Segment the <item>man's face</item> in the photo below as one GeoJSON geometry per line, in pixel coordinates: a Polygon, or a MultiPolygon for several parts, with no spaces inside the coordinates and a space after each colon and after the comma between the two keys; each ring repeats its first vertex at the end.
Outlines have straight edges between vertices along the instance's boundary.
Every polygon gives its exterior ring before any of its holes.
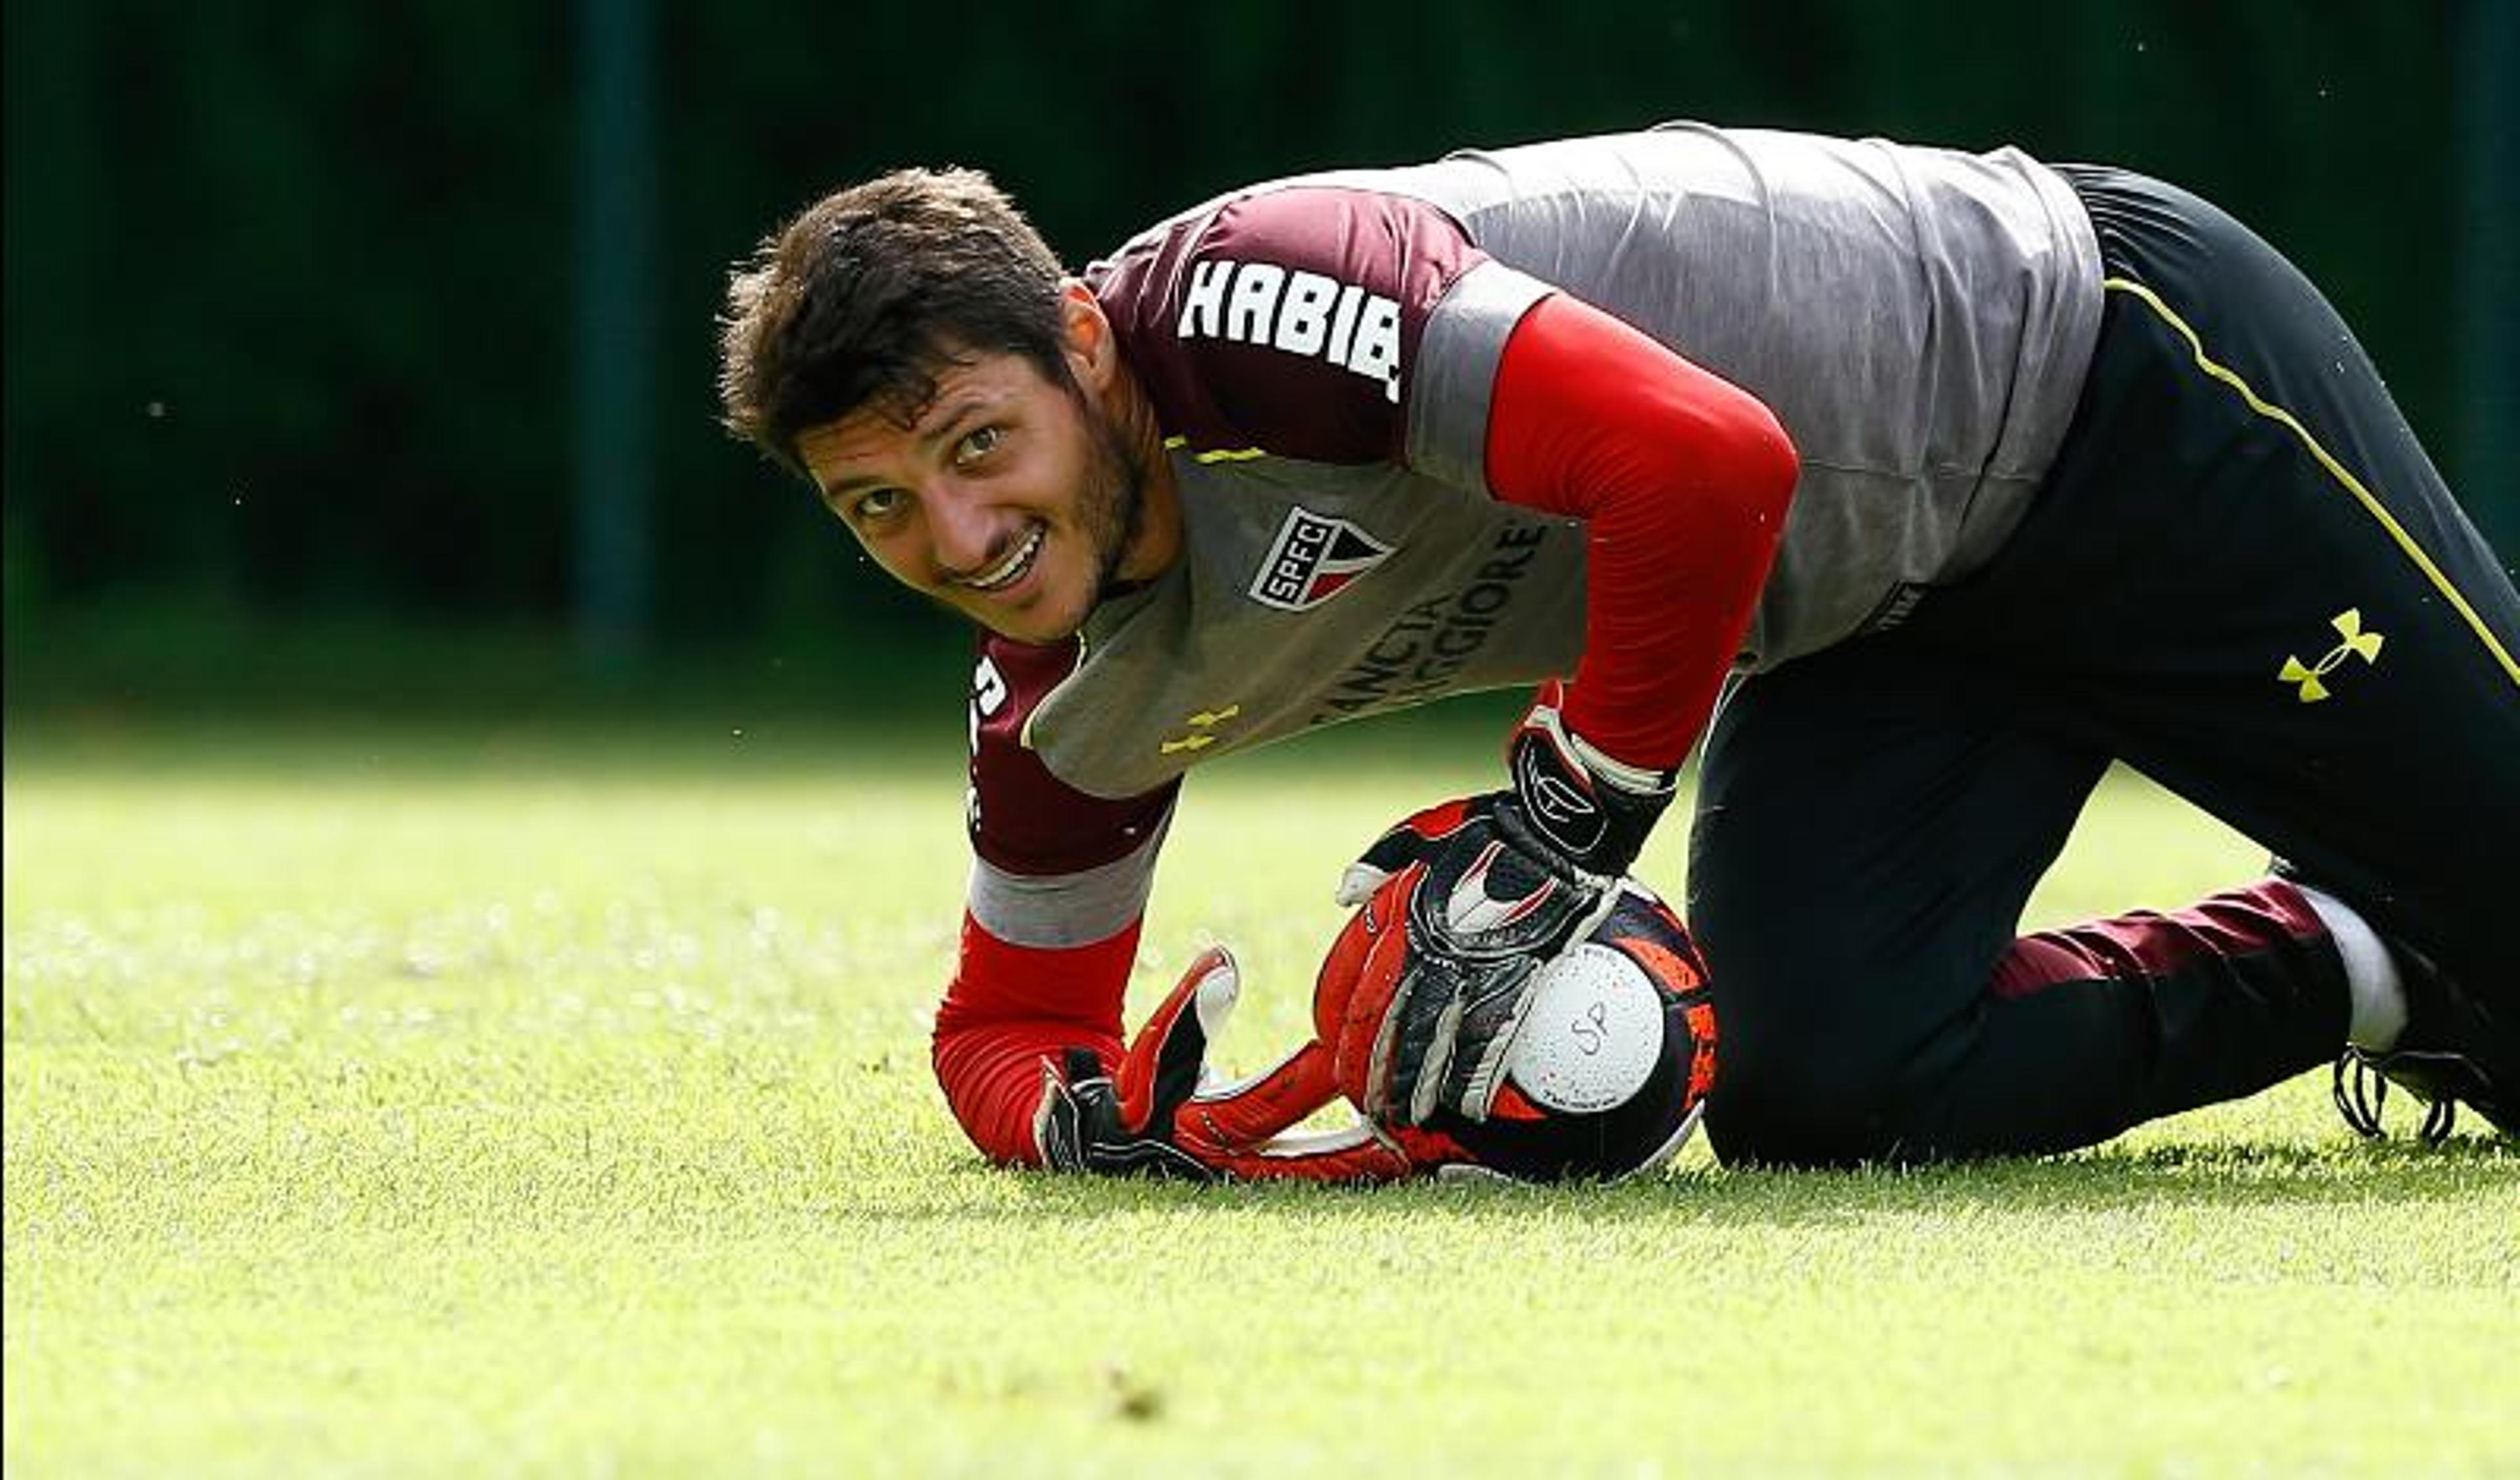
{"type": "Polygon", "coordinates": [[[868,407],[799,436],[799,450],[826,501],[878,562],[900,581],[1002,635],[1027,642],[1051,642],[1072,635],[1116,579],[1152,573],[1130,568],[1133,555],[1144,556],[1147,468],[1088,392],[1050,381],[1029,359],[1011,353],[970,354],[936,375],[936,395],[905,425],[885,411],[868,407]]]}

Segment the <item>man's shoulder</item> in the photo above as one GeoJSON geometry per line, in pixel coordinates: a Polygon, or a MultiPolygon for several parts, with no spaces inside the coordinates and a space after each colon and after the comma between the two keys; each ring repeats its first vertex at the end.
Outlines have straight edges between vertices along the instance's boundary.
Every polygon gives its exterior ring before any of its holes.
{"type": "Polygon", "coordinates": [[[1426,321],[1453,285],[1485,258],[1453,217],[1421,199],[1355,184],[1300,178],[1219,198],[1142,234],[1086,274],[1166,429],[1197,450],[1245,450],[1330,462],[1399,461],[1404,450],[1402,409],[1426,321]]]}

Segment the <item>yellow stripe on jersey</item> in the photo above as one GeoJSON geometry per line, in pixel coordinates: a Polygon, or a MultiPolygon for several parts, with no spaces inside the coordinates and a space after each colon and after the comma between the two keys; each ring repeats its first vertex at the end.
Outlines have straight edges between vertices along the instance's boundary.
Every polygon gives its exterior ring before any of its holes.
{"type": "MultiPolygon", "coordinates": [[[[1265,449],[1256,448],[1217,450],[1192,453],[1193,460],[1203,465],[1231,461],[1247,461],[1267,456],[1265,449]]],[[[1181,450],[1187,446],[1187,438],[1176,435],[1164,439],[1162,445],[1168,451],[1181,450]]]]}
{"type": "Polygon", "coordinates": [[[2135,295],[2187,342],[2197,367],[2211,378],[2232,388],[2252,411],[2287,428],[2329,474],[2358,500],[2468,625],[2515,684],[2520,686],[2520,666],[2451,580],[2368,488],[2324,448],[2291,412],[2261,397],[2237,373],[2208,356],[2197,332],[2151,289],[2131,279],[2104,278],[2103,289],[2135,295]]]}

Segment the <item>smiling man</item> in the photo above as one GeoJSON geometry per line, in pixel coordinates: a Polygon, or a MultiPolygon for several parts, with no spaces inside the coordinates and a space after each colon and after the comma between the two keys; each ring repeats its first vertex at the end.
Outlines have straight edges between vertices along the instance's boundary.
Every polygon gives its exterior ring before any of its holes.
{"type": "Polygon", "coordinates": [[[1709,719],[1688,900],[1724,1038],[1708,1122],[1719,1153],[1773,1162],[1910,1161],[2067,1148],[2333,1060],[2348,1120],[2375,1132],[2380,1086],[2413,1088],[2442,1136],[2462,1101],[2509,1132],[2520,1050],[2520,969],[2492,882],[2520,817],[2520,602],[2329,307],[2272,248],[2203,201],[2130,173],[1866,141],[1680,125],[1251,186],[1166,220],[1070,277],[1009,201],[975,172],[906,170],[835,192],[774,233],[732,278],[721,379],[729,426],[803,475],[883,568],[981,629],[972,710],[972,876],[959,967],[936,1023],[936,1070],[960,1123],[993,1158],[1104,1170],[1159,1164],[1251,1175],[1404,1175],[1452,1152],[1429,1129],[1513,1113],[1503,1071],[1532,1002],[1535,963],[1566,952],[1603,918],[1709,719]],[[1410,816],[1369,853],[1342,893],[1404,921],[1389,972],[1362,979],[1335,1080],[1376,1127],[1370,1152],[1260,1160],[1099,1087],[1120,1056],[1120,1002],[1165,828],[1192,765],[1309,729],[1463,691],[1536,684],[1498,789],[1410,816]],[[2109,762],[2134,763],[2294,862],[2195,907],[2015,937],[2021,908],[2109,762]]]}

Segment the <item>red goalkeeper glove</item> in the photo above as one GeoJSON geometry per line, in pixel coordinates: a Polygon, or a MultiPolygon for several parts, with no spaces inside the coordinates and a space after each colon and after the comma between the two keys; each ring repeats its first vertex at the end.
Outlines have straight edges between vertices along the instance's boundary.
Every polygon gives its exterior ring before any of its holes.
{"type": "Polygon", "coordinates": [[[1395,1181],[1412,1175],[1412,1161],[1397,1145],[1362,1122],[1325,1132],[1297,1133],[1292,1128],[1340,1098],[1327,1048],[1312,1042],[1265,1074],[1228,1088],[1207,1085],[1206,1053],[1239,999],[1238,969],[1223,948],[1210,948],[1197,958],[1136,1036],[1113,1076],[1090,1050],[1070,1049],[1064,1066],[1044,1061],[1044,1092],[1034,1124],[1044,1165],[1061,1171],[1195,1180],[1295,1180],[1347,1183],[1395,1181]]]}

